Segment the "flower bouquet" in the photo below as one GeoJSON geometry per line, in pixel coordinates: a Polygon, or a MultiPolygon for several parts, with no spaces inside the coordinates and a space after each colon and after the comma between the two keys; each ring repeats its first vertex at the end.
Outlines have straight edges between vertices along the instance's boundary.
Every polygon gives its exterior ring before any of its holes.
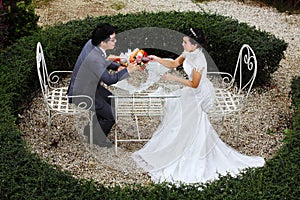
{"type": "Polygon", "coordinates": [[[146,65],[150,60],[150,58],[148,56],[147,52],[146,52],[143,50],[136,49],[130,56],[129,58],[129,62],[131,63],[135,62],[143,69],[145,69],[146,65]]]}
{"type": "Polygon", "coordinates": [[[115,58],[114,61],[119,63],[123,66],[127,67],[129,62],[130,63],[136,62],[143,70],[146,68],[146,64],[150,61],[150,57],[149,59],[147,52],[143,51],[145,50],[136,49],[132,52],[131,50],[127,50],[129,51],[125,53],[121,53],[119,57],[115,58]]]}

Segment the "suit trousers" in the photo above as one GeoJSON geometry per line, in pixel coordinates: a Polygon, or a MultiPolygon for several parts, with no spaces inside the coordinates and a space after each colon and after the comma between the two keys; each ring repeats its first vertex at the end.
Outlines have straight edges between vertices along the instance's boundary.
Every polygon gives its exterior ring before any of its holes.
{"type": "MultiPolygon", "coordinates": [[[[102,86],[99,86],[97,89],[95,101],[95,113],[93,116],[93,133],[94,139],[93,137],[94,144],[98,145],[99,146],[110,146],[110,144],[108,144],[109,140],[108,141],[107,136],[110,132],[112,127],[115,123],[115,116],[114,101],[110,98],[107,97],[112,94],[111,92],[102,86]]],[[[86,126],[84,131],[85,135],[89,137],[89,126],[86,126]]]]}

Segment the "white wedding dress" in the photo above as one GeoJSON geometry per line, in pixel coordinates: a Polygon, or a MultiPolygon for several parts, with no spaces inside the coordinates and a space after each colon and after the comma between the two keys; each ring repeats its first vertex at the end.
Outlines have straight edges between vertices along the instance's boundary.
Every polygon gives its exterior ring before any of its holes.
{"type": "Polygon", "coordinates": [[[205,57],[202,50],[198,49],[191,53],[183,52],[185,59],[183,65],[185,71],[191,80],[191,73],[193,68],[199,70],[205,66],[199,86],[196,89],[188,87],[173,92],[181,95],[180,99],[168,99],[165,108],[165,114],[161,123],[151,138],[142,149],[132,154],[133,158],[139,166],[149,173],[153,182],[161,182],[165,181],[175,183],[203,183],[218,179],[219,174],[224,175],[229,173],[233,176],[237,175],[240,170],[249,167],[259,167],[263,166],[265,162],[263,158],[259,157],[243,155],[224,143],[218,136],[211,124],[208,117],[207,112],[213,104],[214,98],[214,89],[212,84],[206,77],[207,69],[207,65],[205,57]]]}

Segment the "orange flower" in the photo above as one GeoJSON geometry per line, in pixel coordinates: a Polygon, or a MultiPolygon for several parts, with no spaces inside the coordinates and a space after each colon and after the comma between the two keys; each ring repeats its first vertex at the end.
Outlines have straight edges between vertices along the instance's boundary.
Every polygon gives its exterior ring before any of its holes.
{"type": "Polygon", "coordinates": [[[148,56],[146,52],[143,50],[136,49],[130,56],[129,61],[131,63],[137,60],[138,61],[140,62],[143,57],[147,57],[148,56]]]}

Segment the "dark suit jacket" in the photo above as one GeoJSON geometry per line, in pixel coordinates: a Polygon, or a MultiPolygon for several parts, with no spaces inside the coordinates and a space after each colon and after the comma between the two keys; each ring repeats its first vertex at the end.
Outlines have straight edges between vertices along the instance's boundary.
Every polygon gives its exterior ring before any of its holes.
{"type": "MultiPolygon", "coordinates": [[[[106,60],[104,53],[98,46],[93,46],[90,39],[85,45],[82,50],[80,54],[74,67],[68,92],[68,96],[77,95],[88,95],[94,100],[93,105],[94,103],[96,109],[102,106],[100,101],[96,99],[107,97],[108,94],[104,94],[100,95],[103,90],[102,86],[99,84],[102,82],[108,85],[114,84],[121,80],[128,78],[129,74],[126,68],[116,73],[112,74],[109,73],[108,69],[117,69],[120,64],[110,61],[106,60]]],[[[77,105],[79,101],[74,98],[70,100],[77,105]]]]}

